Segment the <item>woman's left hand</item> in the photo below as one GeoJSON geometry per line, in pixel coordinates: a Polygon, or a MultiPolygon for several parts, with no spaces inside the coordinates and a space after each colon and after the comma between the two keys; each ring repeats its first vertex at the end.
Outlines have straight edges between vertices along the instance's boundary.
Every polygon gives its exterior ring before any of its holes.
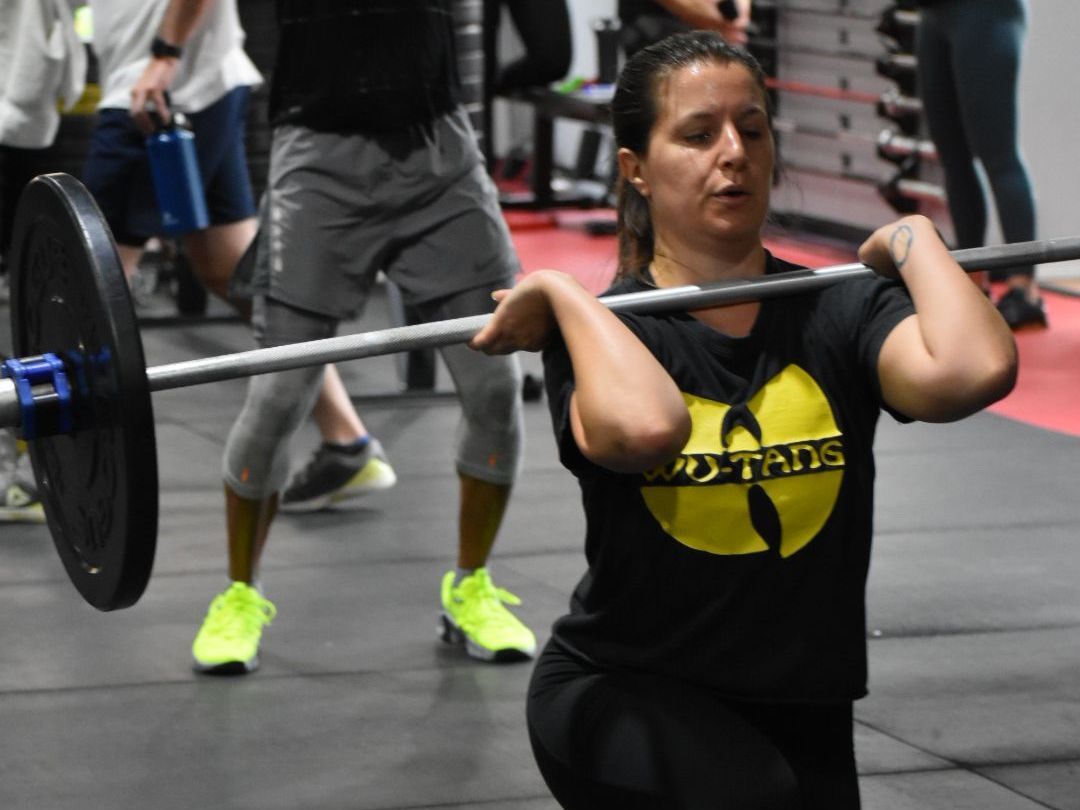
{"type": "Polygon", "coordinates": [[[859,247],[858,259],[884,277],[897,279],[908,260],[915,243],[917,233],[920,239],[930,238],[940,241],[932,222],[923,215],[910,215],[879,228],[859,247]]]}

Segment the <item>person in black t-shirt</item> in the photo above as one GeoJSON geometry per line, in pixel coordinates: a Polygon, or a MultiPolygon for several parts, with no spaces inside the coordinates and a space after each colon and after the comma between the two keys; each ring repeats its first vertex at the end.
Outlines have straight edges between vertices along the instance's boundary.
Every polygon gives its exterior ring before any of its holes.
{"type": "MultiPolygon", "coordinates": [[[[528,697],[528,724],[536,760],[553,794],[566,808],[858,808],[859,800],[853,750],[852,703],[866,693],[865,588],[872,532],[875,424],[882,407],[901,420],[949,421],[967,416],[1006,394],[1014,384],[1017,362],[1011,333],[993,306],[951,258],[929,219],[910,215],[876,230],[860,248],[860,258],[880,274],[796,296],[677,313],[615,314],[600,304],[569,276],[551,270],[531,273],[512,291],[497,291],[497,312],[470,345],[488,353],[543,349],[547,390],[561,461],[580,481],[586,518],[586,571],[535,668],[528,697]]],[[[760,238],[776,164],[764,74],[749,54],[707,31],[673,35],[630,58],[616,86],[612,112],[619,167],[620,292],[756,277],[792,268],[767,253],[760,238]]]]}
{"type": "MultiPolygon", "coordinates": [[[[273,127],[269,169],[253,260],[243,271],[253,295],[253,328],[262,347],[327,338],[361,310],[380,270],[401,289],[403,299],[426,321],[478,315],[492,309],[491,291],[511,285],[520,267],[468,117],[459,102],[451,0],[276,0],[279,42],[268,109],[273,127]]],[[[507,661],[532,657],[536,636],[505,606],[519,601],[494,583],[486,566],[520,468],[523,424],[520,366],[515,357],[485,357],[458,345],[441,350],[463,408],[454,461],[459,483],[456,568],[444,572],[440,581],[440,636],[481,661],[507,661]]],[[[322,368],[310,366],[251,377],[245,402],[228,436],[223,461],[229,586],[214,598],[191,648],[199,672],[244,674],[256,669],[262,633],[277,611],[258,586],[259,563],[289,470],[288,447],[318,393],[322,368]]]]}

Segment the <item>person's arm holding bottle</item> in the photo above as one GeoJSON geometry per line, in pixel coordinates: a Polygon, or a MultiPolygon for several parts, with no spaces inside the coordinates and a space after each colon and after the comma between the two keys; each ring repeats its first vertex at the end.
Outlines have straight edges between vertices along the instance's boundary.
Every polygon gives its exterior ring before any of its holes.
{"type": "Polygon", "coordinates": [[[717,30],[729,43],[746,44],[751,12],[751,0],[724,0],[720,3],[715,0],[654,0],[655,3],[693,28],[717,30]],[[730,17],[724,13],[733,6],[736,15],[730,17]]]}
{"type": "Polygon", "coordinates": [[[215,0],[170,0],[151,48],[151,57],[143,73],[131,90],[131,114],[139,128],[148,134],[154,131],[156,124],[150,113],[155,113],[167,125],[171,119],[166,93],[175,76],[185,43],[215,0]]]}

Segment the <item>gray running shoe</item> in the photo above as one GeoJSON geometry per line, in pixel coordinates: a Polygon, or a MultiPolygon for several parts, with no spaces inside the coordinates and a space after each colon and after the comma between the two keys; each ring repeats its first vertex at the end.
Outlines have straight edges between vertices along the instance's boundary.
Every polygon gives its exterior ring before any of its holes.
{"type": "Polygon", "coordinates": [[[323,443],[306,466],[295,475],[282,493],[279,504],[280,511],[297,513],[318,511],[347,500],[392,487],[398,481],[378,439],[371,438],[362,450],[350,452],[349,448],[323,443]]]}
{"type": "Polygon", "coordinates": [[[42,505],[34,488],[29,485],[24,485],[18,482],[12,482],[0,494],[0,522],[42,523],[46,520],[42,505]]]}

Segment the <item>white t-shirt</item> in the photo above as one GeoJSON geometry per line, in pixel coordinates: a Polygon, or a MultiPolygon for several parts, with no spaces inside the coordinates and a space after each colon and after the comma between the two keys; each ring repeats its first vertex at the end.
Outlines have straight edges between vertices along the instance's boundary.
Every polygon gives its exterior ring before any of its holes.
{"type": "Polygon", "coordinates": [[[57,104],[58,96],[62,98],[66,109],[72,107],[83,93],[86,68],[85,50],[75,33],[71,10],[67,0],[0,0],[0,138],[0,144],[23,148],[45,148],[53,142],[60,120],[57,104]]]}
{"type": "MultiPolygon", "coordinates": [[[[196,29],[185,43],[175,79],[169,91],[172,104],[177,110],[192,113],[205,109],[235,87],[259,85],[262,77],[243,49],[244,33],[240,23],[235,0],[216,0],[207,11],[196,29]]],[[[99,108],[130,108],[130,91],[149,61],[151,44],[158,31],[168,0],[90,0],[93,16],[93,47],[98,58],[101,93],[99,108]]]]}

